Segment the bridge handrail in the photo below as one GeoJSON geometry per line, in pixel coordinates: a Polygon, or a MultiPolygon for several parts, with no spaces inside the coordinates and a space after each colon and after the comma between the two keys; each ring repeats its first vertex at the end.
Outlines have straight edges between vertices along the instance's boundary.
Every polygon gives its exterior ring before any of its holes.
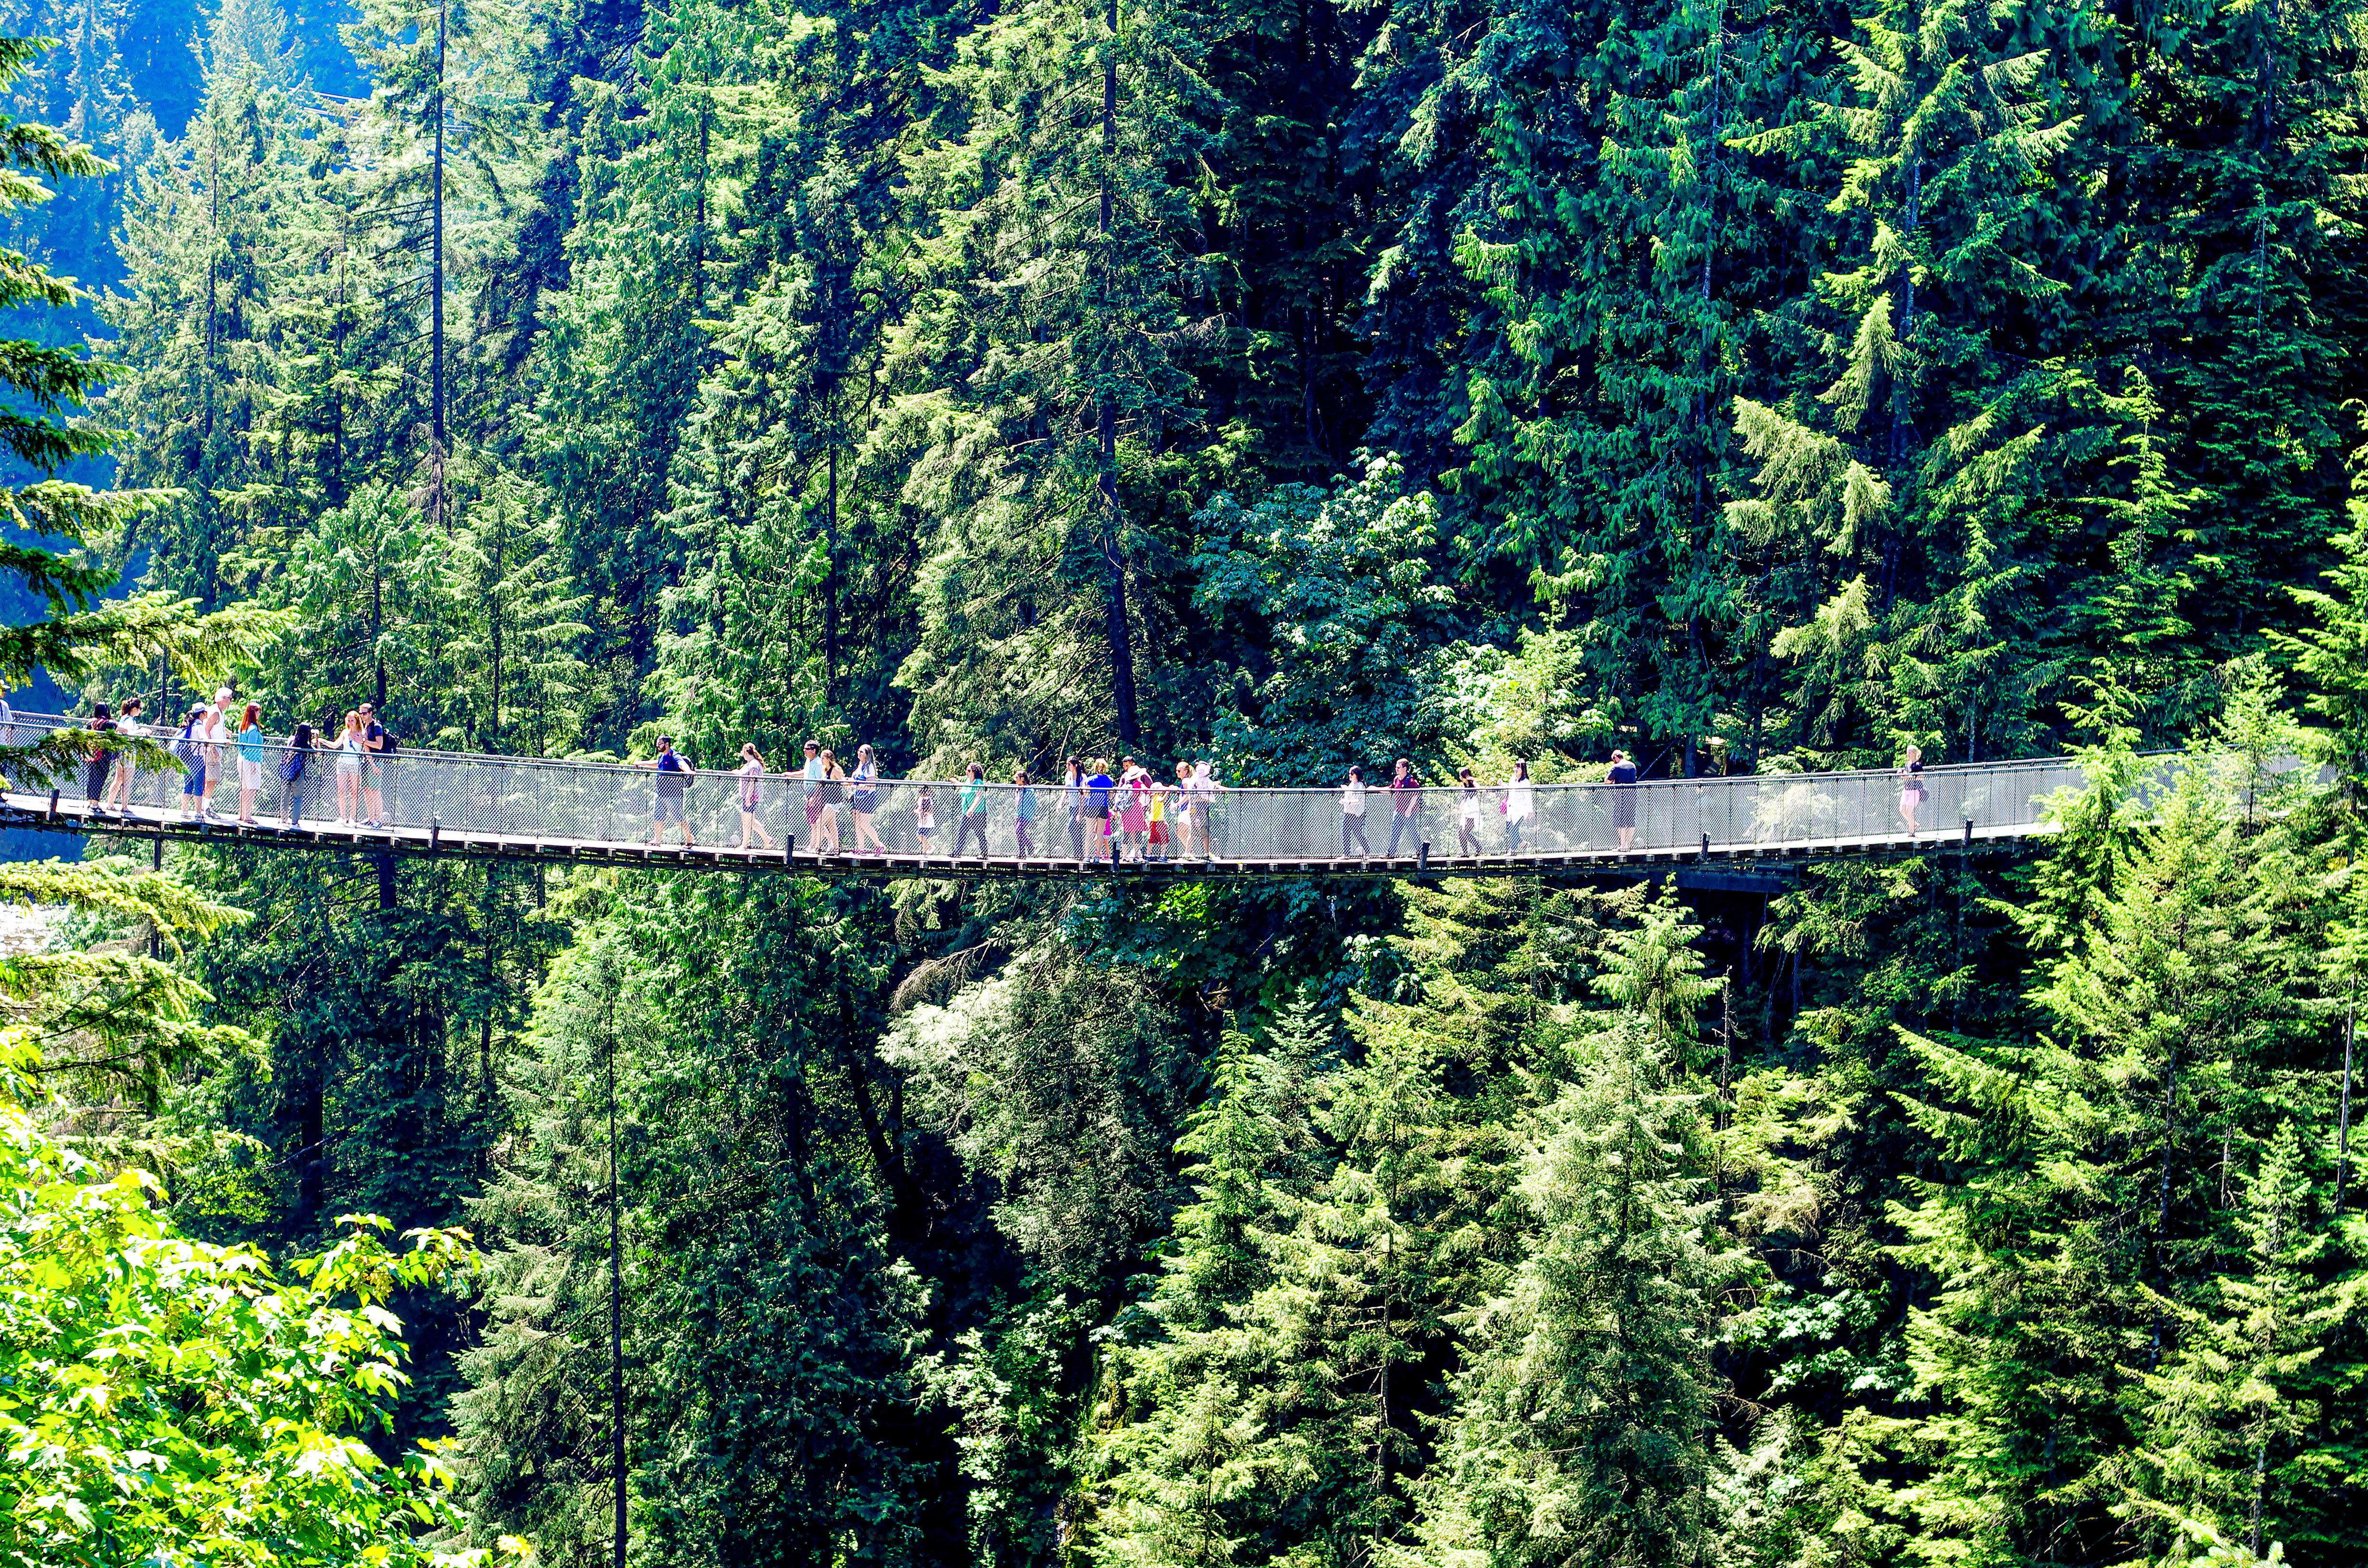
{"type": "MultiPolygon", "coordinates": [[[[1684,786],[1759,786],[1772,781],[1900,779],[1900,769],[1894,767],[1790,772],[1650,777],[1633,786],[1614,785],[1604,779],[1531,780],[1536,790],[1612,789],[1684,786]]],[[[390,760],[499,766],[507,768],[542,768],[606,772],[646,783],[652,772],[648,765],[586,757],[558,757],[423,747],[405,743],[390,760]]],[[[2059,769],[2074,766],[2067,757],[2034,757],[1926,766],[1927,779],[1975,774],[1987,776],[2016,770],[2059,769]]],[[[51,731],[86,726],[89,719],[17,710],[9,722],[16,727],[51,731]]],[[[1231,784],[1219,780],[1221,788],[1229,792],[1247,790],[1337,798],[1340,784],[1308,785],[1231,784]]],[[[961,787],[962,779],[916,774],[880,778],[880,784],[961,787]]],[[[142,721],[148,737],[162,744],[171,742],[180,725],[160,726],[142,721]]],[[[1420,787],[1427,792],[1452,791],[1461,787],[1452,778],[1427,779],[1420,787]]],[[[693,761],[691,769],[702,778],[734,777],[737,767],[701,767],[693,761]]],[[[768,783],[805,782],[801,772],[766,772],[760,777],[768,783]]],[[[263,744],[282,757],[289,747],[285,737],[273,737],[263,744]]],[[[1037,779],[1030,787],[1040,790],[1061,788],[1061,779],[1037,779]]],[[[2145,753],[2141,761],[2177,758],[2179,752],[2145,753]]],[[[1368,787],[1377,792],[1386,790],[1386,777],[1368,778],[1368,787]]],[[[1480,780],[1482,790],[1503,790],[1506,780],[1480,780]]],[[[1019,786],[986,779],[988,789],[1017,790],[1019,786]]],[[[316,738],[323,743],[333,742],[336,733],[324,731],[316,738]]]]}

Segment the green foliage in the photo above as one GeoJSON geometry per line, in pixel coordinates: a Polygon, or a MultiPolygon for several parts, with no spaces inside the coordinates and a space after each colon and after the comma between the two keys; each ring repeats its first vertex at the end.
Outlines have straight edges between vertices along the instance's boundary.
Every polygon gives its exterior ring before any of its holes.
{"type": "MultiPolygon", "coordinates": [[[[87,213],[120,210],[112,453],[139,503],[74,489],[104,437],[70,416],[98,374],[77,351],[18,346],[18,514],[0,676],[103,687],[237,678],[282,723],[381,700],[405,743],[614,756],[662,725],[701,757],[870,742],[891,773],[1109,751],[1212,757],[1228,782],[1333,784],[1349,763],[1596,778],[1616,744],[1655,775],[2065,753],[2083,769],[2044,846],[1816,866],[1772,894],[1687,885],[1683,903],[1528,881],[1115,891],[939,882],[836,887],[190,852],[175,873],[18,867],[0,893],[76,907],[64,942],[0,958],[82,1158],[166,1167],[180,1223],[287,1258],[323,1248],[341,1210],[484,1231],[494,1256],[473,1302],[399,1286],[416,1363],[386,1407],[395,1438],[457,1429],[468,1539],[605,1562],[620,1435],[635,1562],[1476,1564],[2354,1563],[2362,1558],[2356,981],[2368,579],[2349,461],[2364,355],[2358,6],[1640,4],[851,1],[361,7],[366,96],[324,68],[318,8],[226,0],[204,17],[177,109],[142,115],[120,40],[194,29],[142,0],[60,14],[50,62],[13,76],[12,199],[95,163],[29,119],[51,109],[125,166],[14,216],[26,257],[103,257],[87,213]],[[626,1407],[608,1386],[613,1180],[626,1407]]],[[[0,759],[32,777],[90,744],[74,733],[0,759]]],[[[28,259],[20,302],[79,309],[28,259]]]]}
{"type": "Polygon", "coordinates": [[[91,1564],[186,1556],[255,1562],[486,1562],[490,1551],[449,1552],[435,1534],[458,1528],[444,1460],[430,1449],[386,1460],[370,1445],[405,1374],[400,1321],[384,1306],[395,1287],[441,1285],[467,1268],[473,1255],[458,1232],[414,1232],[400,1254],[381,1243],[384,1222],[355,1220],[337,1244],[279,1273],[253,1248],[213,1246],[180,1236],[155,1212],[155,1180],[136,1169],[105,1176],[46,1133],[49,1099],[30,1076],[40,1062],[22,1028],[11,1028],[0,1063],[0,1188],[10,1194],[0,1226],[0,1371],[10,1392],[0,1423],[7,1481],[0,1483],[0,1559],[14,1564],[91,1564]]]}

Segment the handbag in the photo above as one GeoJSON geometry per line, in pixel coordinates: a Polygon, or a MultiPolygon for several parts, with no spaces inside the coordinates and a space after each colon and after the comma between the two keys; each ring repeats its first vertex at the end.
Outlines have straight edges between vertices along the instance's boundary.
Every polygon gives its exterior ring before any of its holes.
{"type": "Polygon", "coordinates": [[[300,751],[291,750],[279,765],[278,775],[282,781],[291,783],[302,778],[304,763],[304,755],[300,751]]]}

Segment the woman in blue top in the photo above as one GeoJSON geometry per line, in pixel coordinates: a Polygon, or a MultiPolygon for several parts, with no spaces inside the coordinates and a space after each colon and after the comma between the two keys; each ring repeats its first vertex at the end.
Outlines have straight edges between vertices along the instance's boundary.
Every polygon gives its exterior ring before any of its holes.
{"type": "Polygon", "coordinates": [[[1012,782],[1017,788],[1015,810],[1015,831],[1019,856],[1022,860],[1033,858],[1035,851],[1031,836],[1033,824],[1037,814],[1037,802],[1035,791],[1025,767],[1015,770],[1012,782]]]}
{"type": "Polygon", "coordinates": [[[265,737],[259,722],[259,705],[250,702],[244,709],[236,744],[240,791],[238,821],[243,824],[255,825],[256,821],[254,812],[255,801],[262,787],[265,737]]]}
{"type": "Polygon", "coordinates": [[[1109,774],[1107,759],[1096,758],[1093,773],[1083,781],[1084,826],[1087,838],[1087,859],[1102,859],[1109,854],[1108,824],[1113,780],[1109,774]]]}
{"type": "Polygon", "coordinates": [[[204,752],[208,709],[201,703],[193,706],[184,725],[175,737],[171,748],[185,768],[180,805],[181,815],[185,820],[195,813],[200,817],[210,814],[206,791],[207,766],[204,752]]]}
{"type": "Polygon", "coordinates": [[[961,856],[966,845],[974,834],[982,860],[988,855],[985,828],[986,817],[986,794],[981,764],[972,763],[966,767],[966,777],[958,793],[960,814],[957,841],[952,853],[957,858],[961,856]]]}

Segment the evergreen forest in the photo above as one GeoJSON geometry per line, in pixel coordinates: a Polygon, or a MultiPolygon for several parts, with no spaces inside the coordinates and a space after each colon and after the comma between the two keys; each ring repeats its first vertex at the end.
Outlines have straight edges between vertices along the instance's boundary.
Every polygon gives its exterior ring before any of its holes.
{"type": "MultiPolygon", "coordinates": [[[[39,913],[0,956],[0,1568],[2368,1568],[2368,1200],[2353,1128],[2368,891],[2368,2],[2265,0],[0,0],[0,680],[19,710],[178,711],[226,684],[279,736],[371,701],[404,746],[646,762],[664,733],[700,768],[869,744],[890,776],[1055,775],[1064,756],[1211,760],[1230,784],[1337,785],[1348,769],[1598,780],[1617,748],[1655,778],[2077,756],[2085,778],[2031,844],[1816,862],[1759,892],[1571,876],[1182,882],[748,876],[45,838],[0,865],[0,901],[39,913]]],[[[12,778],[73,767],[87,735],[0,745],[12,778]]]]}

